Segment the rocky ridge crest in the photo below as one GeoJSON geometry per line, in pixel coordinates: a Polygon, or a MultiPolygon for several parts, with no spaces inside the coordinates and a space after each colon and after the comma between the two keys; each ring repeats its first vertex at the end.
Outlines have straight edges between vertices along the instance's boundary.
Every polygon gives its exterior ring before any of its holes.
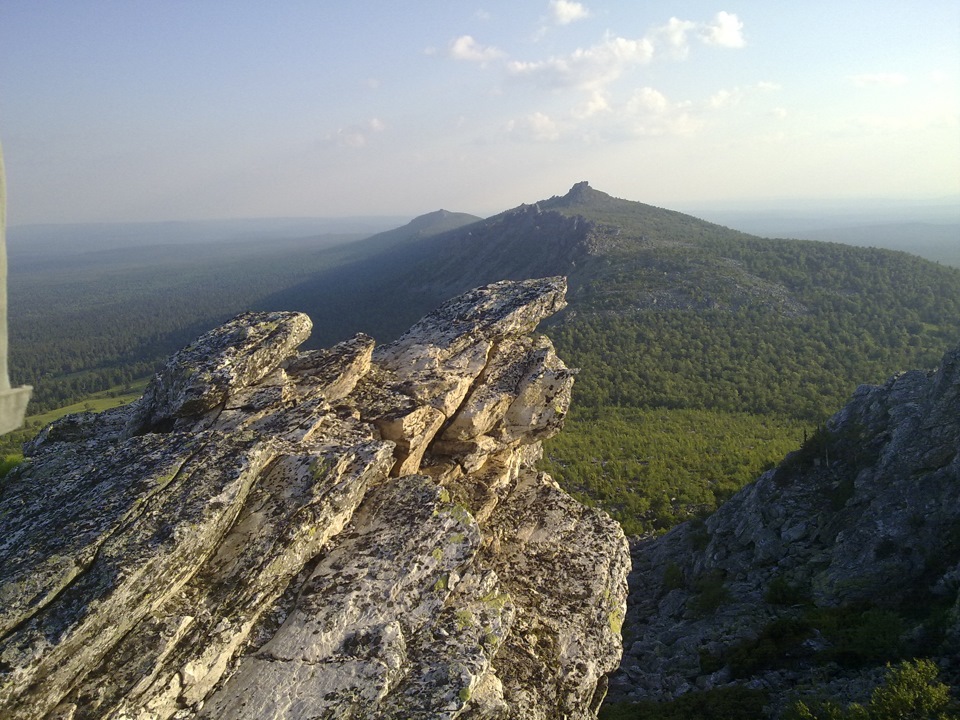
{"type": "Polygon", "coordinates": [[[327,350],[296,352],[310,330],[310,319],[298,313],[248,313],[205,335],[170,359],[138,403],[102,413],[71,415],[47,427],[27,449],[27,459],[0,490],[0,715],[6,718],[399,718],[593,718],[619,659],[629,553],[620,527],[603,513],[578,504],[535,468],[541,441],[560,430],[575,375],[557,358],[548,339],[531,335],[539,321],[564,307],[564,278],[487,285],[448,302],[391,345],[380,347],[363,334],[327,350]]]}

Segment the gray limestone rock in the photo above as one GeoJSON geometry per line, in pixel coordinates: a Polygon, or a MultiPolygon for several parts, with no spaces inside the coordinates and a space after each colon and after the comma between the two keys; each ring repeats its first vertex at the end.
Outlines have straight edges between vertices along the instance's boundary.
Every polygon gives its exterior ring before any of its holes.
{"type": "Polygon", "coordinates": [[[150,385],[139,404],[134,432],[149,431],[180,419],[186,420],[217,407],[227,400],[228,395],[260,380],[271,372],[309,336],[312,324],[307,316],[300,313],[246,313],[204,335],[172,357],[150,385]]]}
{"type": "Polygon", "coordinates": [[[534,468],[541,440],[560,430],[574,379],[546,339],[529,336],[540,320],[563,306],[563,278],[488,285],[447,304],[393,344],[375,351],[373,340],[361,334],[326,351],[296,352],[311,324],[297,313],[248,313],[205,335],[172,358],[136,404],[102,413],[70,416],[47,427],[27,448],[27,459],[0,490],[0,717],[18,719],[302,718],[593,718],[619,656],[629,554],[620,528],[603,513],[582,507],[534,468]]]}

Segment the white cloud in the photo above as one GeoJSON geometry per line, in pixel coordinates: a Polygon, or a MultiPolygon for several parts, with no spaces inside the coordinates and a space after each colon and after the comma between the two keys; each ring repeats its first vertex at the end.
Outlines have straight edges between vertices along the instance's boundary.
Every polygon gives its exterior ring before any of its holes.
{"type": "Polygon", "coordinates": [[[369,121],[368,125],[371,130],[375,132],[382,132],[387,128],[384,122],[377,118],[374,118],[369,121]]]}
{"type": "Polygon", "coordinates": [[[738,87],[732,90],[722,89],[713,94],[708,101],[709,106],[716,109],[738,104],[743,97],[743,93],[738,87]]]}
{"type": "Polygon", "coordinates": [[[653,113],[656,114],[662,114],[669,110],[670,104],[665,95],[651,87],[643,87],[635,91],[625,107],[626,112],[632,115],[653,113]]]}
{"type": "Polygon", "coordinates": [[[485,63],[499,58],[504,56],[503,51],[491,46],[484,46],[479,43],[470,35],[464,35],[457,38],[451,42],[449,50],[450,56],[455,59],[472,62],[485,63]]]}
{"type": "Polygon", "coordinates": [[[617,79],[628,67],[649,62],[653,55],[653,44],[647,39],[632,40],[619,37],[610,37],[599,44],[586,49],[578,49],[566,57],[552,57],[542,61],[528,62],[513,61],[507,65],[508,72],[516,78],[527,79],[542,85],[559,88],[572,87],[591,90],[597,89],[617,79]]]}
{"type": "Polygon", "coordinates": [[[743,24],[734,14],[719,12],[711,22],[702,23],[671,17],[667,23],[653,30],[648,37],[658,45],[665,46],[670,54],[683,60],[689,53],[691,35],[701,42],[707,45],[734,48],[744,47],[745,42],[742,32],[743,24]]]}
{"type": "Polygon", "coordinates": [[[781,107],[774,107],[770,112],[775,118],[782,120],[786,118],[789,113],[785,108],[781,107]]]}
{"type": "MultiPolygon", "coordinates": [[[[706,44],[725,47],[741,47],[745,44],[742,33],[743,23],[733,14],[720,11],[710,23],[698,23],[671,17],[667,24],[651,31],[644,37],[633,39],[608,34],[601,42],[586,48],[579,48],[567,55],[552,56],[542,60],[524,61],[512,61],[506,64],[507,75],[553,89],[574,88],[593,92],[607,86],[635,66],[650,63],[658,46],[669,48],[673,55],[682,58],[688,54],[690,37],[694,36],[706,44]]],[[[449,54],[456,59],[483,63],[506,56],[500,49],[481,45],[471,35],[464,35],[451,42],[449,54]]],[[[587,16],[588,12],[581,4],[570,0],[550,0],[555,22],[564,23],[587,16]]]]}
{"type": "Polygon", "coordinates": [[[703,121],[697,117],[692,102],[673,102],[661,92],[651,87],[643,87],[635,90],[625,102],[614,104],[603,94],[592,95],[587,108],[581,106],[560,116],[551,116],[538,111],[510,121],[505,128],[510,137],[520,142],[546,142],[573,141],[589,144],[617,143],[643,137],[689,136],[696,133],[703,126],[703,121]]]}
{"type": "Polygon", "coordinates": [[[717,13],[712,23],[703,26],[700,31],[700,37],[706,44],[731,48],[739,48],[745,46],[745,40],[743,34],[743,24],[735,14],[722,11],[717,13]]]}
{"type": "Polygon", "coordinates": [[[550,9],[552,20],[559,25],[566,25],[578,20],[584,19],[590,16],[589,12],[583,4],[569,0],[550,0],[550,9]]]}
{"type": "Polygon", "coordinates": [[[631,97],[618,114],[626,124],[626,130],[632,136],[690,135],[699,129],[701,122],[690,113],[690,103],[672,103],[662,92],[650,87],[644,87],[634,91],[631,97]]]}
{"type": "Polygon", "coordinates": [[[860,74],[848,76],[847,80],[859,87],[874,86],[899,86],[905,84],[907,80],[906,76],[900,73],[873,73],[871,74],[860,74]]]}
{"type": "Polygon", "coordinates": [[[507,132],[521,139],[528,139],[541,142],[553,142],[559,140],[561,136],[560,129],[556,122],[544,113],[537,111],[518,120],[510,121],[507,125],[507,132]]]}
{"type": "Polygon", "coordinates": [[[574,117],[581,119],[588,118],[603,113],[609,112],[611,109],[609,98],[606,93],[601,90],[594,90],[586,101],[574,111],[574,117]]]}
{"type": "MultiPolygon", "coordinates": [[[[702,44],[720,47],[740,47],[744,45],[743,25],[735,14],[720,12],[709,22],[698,22],[671,17],[665,25],[651,29],[642,37],[631,39],[607,33],[598,43],[571,52],[533,60],[505,60],[502,65],[509,78],[552,91],[576,91],[580,95],[566,98],[568,104],[562,109],[556,105],[556,98],[564,98],[564,92],[552,92],[553,111],[550,115],[537,111],[512,120],[505,128],[514,139],[529,141],[552,142],[577,138],[584,142],[624,141],[641,136],[691,135],[699,131],[709,119],[709,111],[736,105],[748,96],[779,89],[779,84],[767,81],[748,86],[718,90],[712,97],[691,102],[674,102],[653,87],[642,87],[625,96],[617,83],[651,62],[660,53],[682,59],[688,55],[691,44],[702,44]]],[[[485,61],[502,55],[498,49],[481,47],[471,36],[462,36],[451,47],[451,55],[462,59],[485,61]]],[[[581,5],[570,0],[552,0],[550,4],[553,23],[570,22],[583,16],[586,11],[581,5]]],[[[551,18],[543,18],[542,22],[550,24],[551,18]]]]}
{"type": "Polygon", "coordinates": [[[658,39],[662,39],[671,49],[674,55],[682,58],[687,56],[689,48],[688,34],[697,27],[697,24],[691,21],[681,20],[675,17],[671,17],[667,24],[657,29],[654,34],[658,39]]]}

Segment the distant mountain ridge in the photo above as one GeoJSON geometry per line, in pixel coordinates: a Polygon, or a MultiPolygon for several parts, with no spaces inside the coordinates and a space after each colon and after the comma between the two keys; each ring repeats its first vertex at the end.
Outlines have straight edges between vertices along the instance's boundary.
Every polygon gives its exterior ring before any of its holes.
{"type": "Polygon", "coordinates": [[[794,207],[741,210],[719,207],[700,209],[697,214],[748,233],[765,237],[805,239],[903,251],[934,261],[960,267],[960,198],[944,198],[936,203],[909,205],[893,202],[871,208],[858,205],[831,204],[823,200],[819,213],[816,202],[794,207]]]}
{"type": "Polygon", "coordinates": [[[338,303],[326,289],[351,287],[356,309],[355,317],[369,329],[392,335],[444,299],[477,285],[505,279],[521,279],[558,274],[570,275],[571,292],[575,294],[580,284],[577,263],[591,256],[601,256],[628,239],[635,245],[667,244],[712,233],[743,235],[689,216],[627,200],[616,199],[580,181],[565,195],[516,207],[489,218],[437,233],[423,233],[417,228],[432,217],[424,215],[401,228],[374,236],[354,246],[358,249],[384,251],[310,281],[271,300],[269,307],[279,309],[282,302],[307,302],[303,310],[333,322],[320,322],[311,343],[321,345],[348,336],[352,328],[341,311],[325,313],[320,304],[338,303]],[[373,312],[380,304],[372,298],[388,302],[387,297],[400,298],[410,313],[394,323],[386,323],[379,312],[373,312]],[[643,225],[643,233],[635,233],[635,225],[643,225]]]}
{"type": "Polygon", "coordinates": [[[12,257],[30,259],[40,254],[55,253],[59,255],[164,245],[196,245],[209,243],[284,240],[335,235],[354,238],[365,237],[395,226],[403,218],[387,216],[381,217],[307,218],[246,218],[227,220],[46,224],[11,226],[8,233],[8,249],[12,257]]]}
{"type": "Polygon", "coordinates": [[[522,205],[493,217],[428,237],[414,237],[379,254],[333,270],[270,299],[264,309],[297,308],[318,319],[313,343],[328,344],[359,328],[386,339],[444,299],[484,282],[560,274],[569,276],[569,306],[548,331],[575,363],[588,368],[578,387],[580,404],[668,405],[798,413],[810,418],[827,417],[863,379],[877,382],[900,367],[933,366],[952,339],[960,335],[960,272],[901,253],[815,242],[762,239],[677,212],[612,197],[580,181],[564,195],[522,205]]]}
{"type": "Polygon", "coordinates": [[[849,226],[845,227],[828,227],[797,232],[791,235],[800,238],[833,242],[840,242],[867,247],[877,247],[908,252],[937,262],[941,262],[960,268],[960,223],[942,224],[912,222],[849,226]]]}
{"type": "Polygon", "coordinates": [[[364,239],[322,248],[306,240],[296,247],[193,256],[155,257],[139,271],[125,265],[109,276],[110,300],[91,304],[84,294],[104,292],[103,275],[70,267],[61,284],[45,286],[42,275],[11,280],[11,329],[15,356],[18,341],[33,348],[44,323],[57,322],[56,337],[85,349],[79,354],[49,346],[28,364],[14,357],[14,366],[36,368],[18,378],[21,383],[67,374],[79,388],[78,368],[93,367],[106,379],[135,358],[141,367],[149,361],[140,349],[150,345],[152,360],[241,309],[305,311],[316,320],[310,347],[326,346],[361,330],[387,342],[439,303],[470,288],[498,280],[567,275],[569,307],[546,328],[572,363],[586,368],[578,386],[575,408],[597,408],[605,406],[714,408],[761,413],[780,412],[813,420],[828,416],[860,381],[878,382],[899,368],[932,366],[960,330],[960,273],[901,253],[805,241],[762,239],[681,213],[611,196],[580,181],[563,195],[523,204],[487,219],[441,210],[414,219],[407,225],[364,239]],[[129,328],[143,326],[114,351],[115,339],[96,339],[101,327],[129,328]],[[17,326],[18,318],[29,319],[32,326],[17,326]]]}
{"type": "Polygon", "coordinates": [[[465,213],[453,212],[441,209],[414,218],[409,222],[402,226],[380,232],[365,239],[358,246],[364,254],[384,250],[399,244],[408,244],[468,225],[482,220],[482,218],[465,213]]]}

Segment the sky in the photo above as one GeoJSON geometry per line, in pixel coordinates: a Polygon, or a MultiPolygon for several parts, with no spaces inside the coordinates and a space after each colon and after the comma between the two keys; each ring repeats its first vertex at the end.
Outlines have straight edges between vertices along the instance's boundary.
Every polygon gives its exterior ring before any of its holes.
{"type": "Polygon", "coordinates": [[[369,215],[415,216],[441,208],[485,216],[528,202],[563,194],[578,180],[617,197],[678,209],[711,203],[737,205],[816,198],[928,201],[960,194],[960,4],[954,0],[709,1],[576,0],[416,0],[272,0],[4,0],[0,5],[0,138],[5,156],[10,224],[369,215]]]}

